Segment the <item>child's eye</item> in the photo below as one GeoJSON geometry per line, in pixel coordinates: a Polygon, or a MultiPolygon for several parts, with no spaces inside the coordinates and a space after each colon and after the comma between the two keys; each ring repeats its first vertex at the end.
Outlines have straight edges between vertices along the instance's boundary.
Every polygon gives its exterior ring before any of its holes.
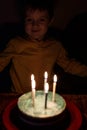
{"type": "Polygon", "coordinates": [[[45,22],[47,20],[45,19],[40,19],[40,22],[45,22]]]}
{"type": "Polygon", "coordinates": [[[31,23],[32,23],[32,19],[30,18],[29,18],[25,20],[26,22],[31,23]]]}

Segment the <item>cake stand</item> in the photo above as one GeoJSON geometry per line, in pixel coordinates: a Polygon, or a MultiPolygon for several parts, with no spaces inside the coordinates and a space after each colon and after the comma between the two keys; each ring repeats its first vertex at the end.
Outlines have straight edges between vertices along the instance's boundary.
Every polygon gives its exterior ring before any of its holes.
{"type": "MultiPolygon", "coordinates": [[[[82,116],[79,109],[77,107],[74,103],[66,99],[65,100],[67,105],[66,105],[68,112],[69,110],[70,116],[70,122],[67,128],[65,129],[68,130],[79,130],[82,124],[82,116]]],[[[17,98],[15,99],[8,104],[3,113],[2,117],[3,123],[6,129],[9,130],[20,130],[17,124],[14,120],[12,122],[12,119],[14,119],[14,117],[11,117],[11,113],[12,111],[17,105],[18,98],[17,98]]],[[[17,111],[15,109],[15,117],[17,115],[17,111]]]]}

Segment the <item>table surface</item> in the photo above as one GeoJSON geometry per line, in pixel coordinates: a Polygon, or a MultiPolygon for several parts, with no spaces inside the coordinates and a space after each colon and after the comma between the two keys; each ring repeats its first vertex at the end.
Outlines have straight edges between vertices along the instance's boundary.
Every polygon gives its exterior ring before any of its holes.
{"type": "MultiPolygon", "coordinates": [[[[86,95],[82,94],[78,95],[74,94],[63,94],[62,96],[70,101],[71,101],[78,107],[81,112],[83,119],[83,123],[81,129],[82,130],[87,130],[87,95],[85,94],[86,95]]],[[[0,107],[0,128],[1,130],[5,130],[5,129],[2,122],[2,115],[4,110],[9,103],[16,98],[18,98],[20,95],[12,93],[0,93],[0,104],[1,102],[0,107]]]]}

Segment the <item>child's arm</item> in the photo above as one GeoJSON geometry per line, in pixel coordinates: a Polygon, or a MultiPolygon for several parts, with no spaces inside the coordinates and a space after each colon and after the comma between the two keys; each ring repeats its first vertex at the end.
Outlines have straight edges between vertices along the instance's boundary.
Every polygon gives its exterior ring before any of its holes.
{"type": "Polygon", "coordinates": [[[6,66],[10,63],[13,53],[11,52],[14,52],[14,48],[12,44],[10,43],[12,42],[9,42],[6,47],[1,53],[0,51],[0,72],[3,71],[6,66]]]}
{"type": "Polygon", "coordinates": [[[84,77],[85,75],[87,78],[87,66],[83,64],[82,64],[74,59],[72,59],[68,58],[68,55],[66,51],[63,47],[63,46],[59,44],[60,46],[60,52],[62,53],[58,54],[57,63],[58,64],[64,69],[64,71],[75,75],[84,77]]]}

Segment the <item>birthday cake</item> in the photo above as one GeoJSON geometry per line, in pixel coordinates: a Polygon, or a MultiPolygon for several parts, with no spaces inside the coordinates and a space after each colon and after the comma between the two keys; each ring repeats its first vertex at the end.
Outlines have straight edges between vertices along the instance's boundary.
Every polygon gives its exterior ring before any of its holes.
{"type": "Polygon", "coordinates": [[[46,96],[44,92],[45,91],[38,90],[37,92],[36,90],[35,97],[35,102],[33,102],[32,97],[32,92],[28,92],[22,95],[18,98],[18,100],[17,104],[19,112],[19,117],[23,123],[28,124],[26,125],[33,127],[31,128],[35,128],[39,127],[38,128],[42,127],[47,128],[51,127],[55,128],[56,126],[60,128],[62,128],[62,122],[64,125],[64,123],[67,118],[66,103],[65,99],[60,95],[56,93],[55,94],[55,99],[56,100],[52,101],[53,96],[53,92],[49,91],[47,97],[47,102],[45,102],[45,96],[46,96]]]}

